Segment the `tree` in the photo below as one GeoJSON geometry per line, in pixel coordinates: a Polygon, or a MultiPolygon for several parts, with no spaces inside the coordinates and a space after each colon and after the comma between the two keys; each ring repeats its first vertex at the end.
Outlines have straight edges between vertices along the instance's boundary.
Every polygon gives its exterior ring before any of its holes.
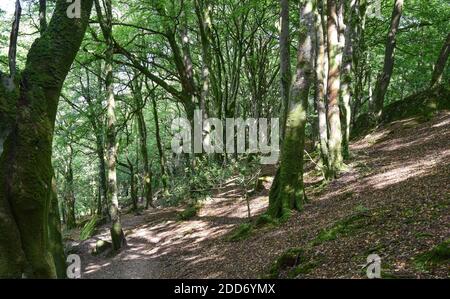
{"type": "Polygon", "coordinates": [[[289,101],[290,90],[292,74],[291,73],[290,48],[289,29],[289,0],[280,0],[281,11],[280,14],[280,56],[281,87],[281,95],[283,107],[283,117],[282,136],[284,136],[287,118],[289,101]]]}
{"type": "Polygon", "coordinates": [[[53,129],[61,88],[81,43],[86,30],[93,0],[81,1],[81,19],[69,19],[66,12],[70,4],[63,0],[58,0],[51,20],[41,38],[34,42],[28,53],[25,67],[17,76],[14,70],[8,77],[1,73],[0,96],[0,144],[0,213],[4,216],[0,217],[0,277],[15,277],[52,278],[56,276],[55,262],[50,252],[48,232],[49,210],[53,196],[52,187],[53,171],[51,163],[53,129]]]}
{"type": "Polygon", "coordinates": [[[113,21],[111,0],[104,0],[105,18],[103,18],[101,7],[98,0],[95,0],[96,9],[103,35],[106,41],[105,66],[105,81],[107,104],[107,128],[106,132],[107,142],[107,156],[108,182],[108,201],[110,205],[111,228],[110,231],[113,249],[117,251],[127,244],[120,220],[120,211],[118,199],[117,172],[116,168],[117,158],[116,129],[116,116],[115,111],[116,103],[114,93],[113,70],[114,42],[112,34],[113,21]]]}
{"type": "Polygon", "coordinates": [[[316,68],[315,88],[315,99],[318,115],[318,128],[321,158],[325,177],[329,177],[329,162],[328,139],[328,128],[326,112],[327,74],[328,70],[328,57],[325,43],[324,20],[324,11],[323,0],[318,0],[315,10],[316,53],[315,70],[316,68]]]}
{"type": "Polygon", "coordinates": [[[327,0],[327,7],[328,16],[327,21],[327,42],[329,63],[328,80],[328,89],[327,93],[328,107],[327,117],[328,121],[330,135],[328,140],[329,158],[329,167],[330,177],[334,178],[342,168],[343,164],[342,147],[342,136],[340,116],[339,98],[340,80],[340,71],[342,59],[341,49],[339,43],[337,4],[335,0],[327,0]]]}
{"type": "Polygon", "coordinates": [[[356,13],[356,0],[351,0],[349,6],[347,25],[344,22],[344,13],[342,13],[340,27],[340,35],[341,39],[340,43],[344,45],[343,52],[343,61],[341,71],[341,99],[343,107],[344,122],[343,137],[343,154],[344,158],[349,158],[349,148],[351,128],[352,113],[351,104],[351,99],[352,89],[351,91],[352,77],[353,48],[354,30],[355,22],[354,17],[356,13]]]}
{"type": "Polygon", "coordinates": [[[372,114],[373,114],[373,121],[376,122],[380,119],[383,109],[385,96],[391,80],[392,75],[394,68],[395,56],[396,42],[396,38],[403,10],[403,0],[395,0],[393,11],[392,13],[390,27],[387,38],[385,48],[384,64],[383,69],[378,76],[377,82],[375,87],[373,103],[374,103],[372,114]]]}
{"type": "Polygon", "coordinates": [[[284,137],[281,155],[281,163],[270,192],[268,213],[271,217],[285,219],[290,216],[291,210],[300,210],[306,199],[303,182],[303,156],[305,144],[305,130],[307,114],[308,98],[312,82],[314,78],[314,12],[313,10],[314,4],[312,0],[300,1],[300,17],[299,44],[297,56],[297,62],[296,73],[291,92],[288,117],[287,118],[285,139],[284,137]]]}
{"type": "Polygon", "coordinates": [[[450,34],[449,32],[440,52],[439,57],[435,65],[430,86],[432,88],[433,88],[439,84],[442,80],[443,75],[449,55],[450,55],[450,34]]]}

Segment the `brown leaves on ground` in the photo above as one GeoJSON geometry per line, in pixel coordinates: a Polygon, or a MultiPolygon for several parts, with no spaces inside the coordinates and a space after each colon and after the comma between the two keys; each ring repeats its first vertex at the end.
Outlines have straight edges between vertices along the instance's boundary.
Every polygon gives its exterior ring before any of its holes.
{"type": "MultiPolygon", "coordinates": [[[[450,265],[442,264],[426,271],[418,270],[414,265],[414,258],[450,237],[450,113],[441,113],[429,122],[419,123],[414,119],[397,121],[352,144],[352,159],[347,162],[349,169],[336,180],[324,186],[312,170],[305,177],[310,203],[305,206],[303,211],[294,215],[288,222],[279,226],[255,230],[247,239],[237,242],[227,242],[226,237],[232,229],[247,221],[247,205],[242,191],[232,179],[208,201],[203,206],[198,215],[190,221],[177,222],[177,214],[181,209],[171,208],[151,210],[140,216],[125,215],[123,219],[129,246],[115,257],[93,256],[89,253],[97,239],[108,239],[107,228],[103,229],[101,234],[81,244],[84,278],[258,278],[266,274],[273,263],[285,250],[293,247],[305,249],[305,253],[316,266],[298,277],[331,278],[365,278],[366,257],[374,252],[382,258],[383,275],[390,277],[450,277],[450,265]],[[336,228],[336,224],[363,209],[367,218],[362,226],[354,226],[343,233],[337,233],[336,238],[315,243],[321,232],[336,228]]],[[[263,213],[268,204],[267,195],[271,180],[265,182],[265,190],[250,199],[252,217],[263,213]]]]}

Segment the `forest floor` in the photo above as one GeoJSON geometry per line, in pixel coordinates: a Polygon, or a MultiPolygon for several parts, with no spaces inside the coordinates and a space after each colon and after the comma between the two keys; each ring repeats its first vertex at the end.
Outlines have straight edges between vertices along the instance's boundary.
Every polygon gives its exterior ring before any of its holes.
{"type": "MultiPolygon", "coordinates": [[[[143,212],[141,216],[123,215],[123,224],[128,240],[127,248],[113,257],[104,254],[95,256],[90,253],[98,239],[109,239],[107,226],[101,228],[96,236],[81,243],[79,249],[83,265],[82,278],[260,278],[267,274],[274,261],[289,248],[303,248],[305,259],[309,261],[309,270],[295,276],[310,278],[364,278],[367,255],[374,253],[382,258],[383,277],[408,278],[450,277],[450,265],[445,263],[429,268],[420,268],[417,263],[417,256],[450,238],[450,113],[442,112],[428,122],[421,122],[417,119],[408,119],[391,123],[356,141],[351,144],[351,157],[347,162],[348,168],[338,179],[327,184],[323,182],[318,171],[311,164],[305,177],[309,202],[300,213],[296,213],[285,224],[253,230],[248,238],[235,242],[228,241],[227,237],[234,228],[247,221],[247,203],[242,197],[242,191],[233,180],[229,181],[203,205],[197,216],[188,221],[178,221],[177,216],[183,208],[160,208],[143,212]]],[[[261,215],[268,205],[268,193],[272,177],[265,181],[265,189],[250,199],[252,216],[261,215]]],[[[266,169],[264,175],[273,176],[275,169],[266,169]]]]}

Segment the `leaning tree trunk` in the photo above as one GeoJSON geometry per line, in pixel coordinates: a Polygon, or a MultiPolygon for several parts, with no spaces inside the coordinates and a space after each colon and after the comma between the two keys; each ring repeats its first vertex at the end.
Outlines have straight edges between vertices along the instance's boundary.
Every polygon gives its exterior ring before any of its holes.
{"type": "Polygon", "coordinates": [[[59,98],[62,86],[81,43],[87,27],[93,0],[81,1],[81,19],[69,19],[66,12],[69,5],[65,0],[58,0],[51,21],[42,36],[34,42],[28,54],[25,69],[16,77],[12,78],[0,75],[0,215],[0,277],[15,277],[52,278],[56,277],[55,262],[51,254],[48,237],[49,211],[51,204],[53,171],[51,161],[53,132],[59,98]]]}
{"type": "Polygon", "coordinates": [[[306,200],[304,192],[303,177],[303,157],[305,142],[305,132],[308,98],[314,74],[313,66],[314,62],[314,23],[313,0],[307,0],[305,1],[300,1],[300,12],[301,28],[299,36],[299,46],[297,58],[297,67],[295,80],[293,84],[286,127],[286,132],[282,148],[281,164],[273,184],[270,192],[268,214],[272,217],[276,218],[287,219],[293,210],[300,210],[303,204],[306,200]]]}
{"type": "Polygon", "coordinates": [[[431,82],[430,87],[433,88],[439,84],[442,80],[443,75],[446,65],[450,52],[450,32],[447,36],[446,41],[445,41],[440,53],[438,60],[434,68],[434,69],[431,82]]]}
{"type": "Polygon", "coordinates": [[[327,25],[327,39],[329,63],[328,80],[328,90],[327,94],[328,100],[328,111],[327,115],[330,135],[328,140],[329,156],[329,174],[331,178],[334,178],[341,169],[343,164],[342,147],[342,138],[340,116],[339,99],[340,77],[340,71],[342,56],[340,49],[338,35],[338,20],[336,0],[328,0],[327,5],[328,16],[327,25]]]}
{"type": "Polygon", "coordinates": [[[381,117],[383,110],[385,96],[390,83],[394,67],[394,63],[396,42],[396,35],[398,30],[403,9],[403,0],[396,0],[394,6],[392,14],[390,28],[389,30],[385,48],[385,54],[383,70],[379,75],[377,79],[377,83],[375,88],[374,95],[372,117],[372,122],[378,122],[381,117]]]}

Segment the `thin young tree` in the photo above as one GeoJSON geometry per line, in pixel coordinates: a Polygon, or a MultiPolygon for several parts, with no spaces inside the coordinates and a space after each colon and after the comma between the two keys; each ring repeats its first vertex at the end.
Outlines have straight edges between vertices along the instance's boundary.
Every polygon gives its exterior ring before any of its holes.
{"type": "Polygon", "coordinates": [[[280,14],[280,35],[279,33],[280,58],[281,89],[282,107],[283,116],[282,131],[282,137],[284,137],[285,130],[286,126],[287,116],[289,111],[288,107],[289,103],[290,90],[292,77],[291,71],[290,48],[289,25],[289,0],[280,0],[280,5],[281,9],[280,14]]]}
{"type": "Polygon", "coordinates": [[[115,112],[116,104],[114,92],[113,72],[114,44],[112,33],[112,21],[113,21],[111,0],[104,0],[105,18],[103,16],[99,0],[95,0],[96,9],[103,35],[105,39],[107,48],[105,55],[105,78],[107,105],[107,128],[106,132],[107,142],[107,156],[108,182],[108,199],[110,206],[111,227],[110,231],[113,249],[117,251],[127,244],[120,220],[120,210],[118,200],[118,190],[116,165],[117,155],[116,130],[116,117],[115,112]]]}
{"type": "Polygon", "coordinates": [[[450,34],[449,32],[440,52],[438,59],[434,67],[434,69],[430,86],[432,88],[436,87],[436,86],[442,82],[442,78],[450,52],[450,34]]]}
{"type": "Polygon", "coordinates": [[[398,30],[400,23],[401,18],[403,11],[403,6],[404,0],[395,0],[394,6],[391,18],[390,28],[388,34],[385,46],[385,50],[384,63],[383,68],[381,72],[378,76],[377,81],[374,92],[373,106],[372,113],[372,122],[378,122],[378,121],[382,115],[384,103],[385,96],[389,86],[394,68],[395,59],[396,39],[398,30]]]}

